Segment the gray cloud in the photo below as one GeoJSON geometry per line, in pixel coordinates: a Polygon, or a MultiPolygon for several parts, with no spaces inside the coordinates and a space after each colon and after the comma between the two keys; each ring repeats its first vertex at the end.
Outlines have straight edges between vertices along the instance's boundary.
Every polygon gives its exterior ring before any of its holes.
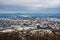
{"type": "MultiPolygon", "coordinates": [[[[42,11],[42,12],[49,12],[50,10],[51,12],[57,11],[58,9],[54,9],[60,6],[60,0],[0,0],[0,4],[3,4],[3,5],[11,5],[11,6],[14,5],[14,6],[18,6],[18,7],[14,8],[13,7],[9,7],[6,9],[5,10],[10,10],[11,11],[11,10],[17,10],[17,11],[21,11],[22,10],[22,13],[24,11],[24,8],[26,12],[28,11],[28,12],[41,12],[42,11]],[[23,7],[20,7],[20,6],[23,6],[23,7]],[[22,9],[19,9],[19,7],[22,9]],[[23,7],[25,7],[23,8],[23,7]],[[50,8],[50,9],[49,9],[50,8]],[[45,10],[46,10],[46,11],[45,10]]],[[[3,8],[2,10],[4,10],[3,8]]]]}

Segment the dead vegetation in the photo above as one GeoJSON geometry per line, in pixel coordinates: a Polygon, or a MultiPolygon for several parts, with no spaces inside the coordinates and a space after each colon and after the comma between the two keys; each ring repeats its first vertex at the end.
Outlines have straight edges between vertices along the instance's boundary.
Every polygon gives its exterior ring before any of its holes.
{"type": "Polygon", "coordinates": [[[0,40],[60,40],[60,34],[46,34],[42,35],[38,32],[40,31],[38,31],[34,33],[33,34],[29,32],[24,34],[22,33],[23,34],[19,34],[22,32],[17,32],[19,31],[15,32],[5,33],[0,33],[0,40]]]}

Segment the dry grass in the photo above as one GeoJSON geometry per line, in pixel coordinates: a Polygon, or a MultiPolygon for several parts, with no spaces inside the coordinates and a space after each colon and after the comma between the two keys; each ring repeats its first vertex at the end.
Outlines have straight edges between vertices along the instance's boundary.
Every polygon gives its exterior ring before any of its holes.
{"type": "Polygon", "coordinates": [[[18,33],[20,32],[12,32],[10,33],[0,33],[0,40],[60,40],[60,35],[58,34],[44,34],[42,37],[40,33],[39,35],[39,32],[35,32],[35,33],[30,35],[30,33],[23,34],[26,36],[22,37],[26,39],[22,39],[21,34],[18,33]],[[20,36],[19,37],[19,35],[20,35],[20,36]]]}
{"type": "Polygon", "coordinates": [[[17,32],[13,32],[9,33],[0,33],[0,40],[21,40],[21,37],[19,37],[19,33],[17,32]]]}

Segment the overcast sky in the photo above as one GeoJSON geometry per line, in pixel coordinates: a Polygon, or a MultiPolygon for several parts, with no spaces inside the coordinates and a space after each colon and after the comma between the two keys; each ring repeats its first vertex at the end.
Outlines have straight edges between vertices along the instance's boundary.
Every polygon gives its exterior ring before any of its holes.
{"type": "Polygon", "coordinates": [[[60,0],[0,0],[0,13],[7,13],[5,12],[10,13],[19,13],[17,12],[26,13],[60,13],[60,0]]]}

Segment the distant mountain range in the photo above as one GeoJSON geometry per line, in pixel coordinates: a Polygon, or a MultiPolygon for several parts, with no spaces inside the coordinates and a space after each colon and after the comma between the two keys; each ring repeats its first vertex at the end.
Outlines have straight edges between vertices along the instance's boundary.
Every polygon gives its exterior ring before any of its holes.
{"type": "Polygon", "coordinates": [[[51,14],[49,13],[23,13],[25,14],[21,13],[17,13],[13,14],[14,13],[8,14],[4,14],[0,13],[0,18],[4,18],[13,17],[55,17],[60,18],[60,13],[54,13],[56,14],[52,13],[51,14]]]}

